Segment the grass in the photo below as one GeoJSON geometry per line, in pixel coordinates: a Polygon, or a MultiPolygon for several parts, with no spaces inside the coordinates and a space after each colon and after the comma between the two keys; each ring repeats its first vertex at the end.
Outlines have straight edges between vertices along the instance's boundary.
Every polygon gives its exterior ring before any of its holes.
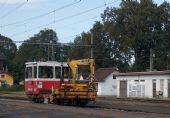
{"type": "Polygon", "coordinates": [[[5,85],[6,86],[1,86],[0,89],[0,93],[13,94],[24,94],[24,86],[16,85],[10,87],[5,85]]]}

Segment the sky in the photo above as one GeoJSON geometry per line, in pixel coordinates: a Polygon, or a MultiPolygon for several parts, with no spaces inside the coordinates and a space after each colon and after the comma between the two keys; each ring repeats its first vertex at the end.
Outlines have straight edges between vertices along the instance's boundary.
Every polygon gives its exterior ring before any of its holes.
{"type": "MultiPolygon", "coordinates": [[[[23,41],[28,39],[36,34],[41,30],[45,29],[45,28],[49,29],[53,29],[57,34],[60,43],[66,43],[74,40],[75,37],[83,32],[88,32],[92,27],[96,20],[97,21],[101,21],[101,15],[107,6],[108,7],[119,7],[121,0],[0,0],[0,34],[6,36],[10,38],[14,41],[23,41]]],[[[170,0],[154,0],[155,3],[159,4],[163,2],[164,1],[170,2],[170,0]]]]}

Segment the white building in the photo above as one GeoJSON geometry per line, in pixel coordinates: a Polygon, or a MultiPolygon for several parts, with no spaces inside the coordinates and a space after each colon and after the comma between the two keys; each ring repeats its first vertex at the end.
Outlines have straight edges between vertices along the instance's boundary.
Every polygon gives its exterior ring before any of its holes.
{"type": "Polygon", "coordinates": [[[125,73],[121,73],[113,74],[116,76],[117,82],[117,97],[136,97],[153,98],[170,98],[170,71],[155,71],[151,72],[137,72],[125,73]]]}
{"type": "Polygon", "coordinates": [[[117,92],[116,80],[115,76],[112,75],[115,73],[117,73],[117,68],[102,68],[98,69],[95,73],[95,77],[98,83],[98,90],[97,95],[102,96],[116,96],[117,92]]]}

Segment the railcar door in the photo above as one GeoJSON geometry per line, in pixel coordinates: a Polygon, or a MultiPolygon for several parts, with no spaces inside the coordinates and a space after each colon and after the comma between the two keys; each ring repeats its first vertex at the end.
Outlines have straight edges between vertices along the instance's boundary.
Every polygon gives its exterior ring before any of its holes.
{"type": "Polygon", "coordinates": [[[31,66],[27,67],[26,66],[25,75],[25,92],[28,94],[32,94],[34,88],[33,84],[34,86],[33,77],[33,67],[31,66]]]}

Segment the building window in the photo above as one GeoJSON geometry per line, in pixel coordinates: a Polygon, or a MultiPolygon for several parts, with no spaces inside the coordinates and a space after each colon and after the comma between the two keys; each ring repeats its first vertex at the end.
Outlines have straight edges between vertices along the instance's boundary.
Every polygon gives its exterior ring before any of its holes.
{"type": "Polygon", "coordinates": [[[134,80],[135,82],[139,82],[139,80],[134,80]]]}
{"type": "Polygon", "coordinates": [[[129,84],[129,96],[132,97],[145,97],[145,85],[136,84],[138,85],[129,84]]]}
{"type": "Polygon", "coordinates": [[[113,79],[116,79],[116,77],[117,76],[113,75],[113,79]]]}
{"type": "Polygon", "coordinates": [[[141,82],[145,82],[145,80],[140,80],[141,82]]]}

